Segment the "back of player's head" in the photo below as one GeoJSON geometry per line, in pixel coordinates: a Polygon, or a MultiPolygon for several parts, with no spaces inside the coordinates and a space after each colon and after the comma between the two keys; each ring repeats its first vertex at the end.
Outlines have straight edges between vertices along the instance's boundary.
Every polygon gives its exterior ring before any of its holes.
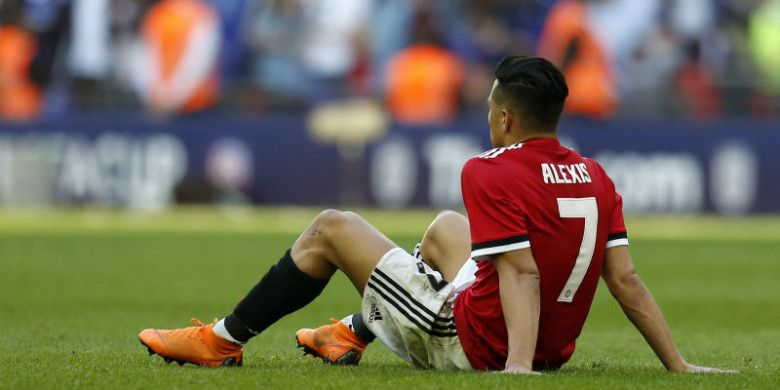
{"type": "Polygon", "coordinates": [[[497,82],[494,96],[499,103],[507,105],[522,116],[521,121],[526,128],[539,131],[554,131],[563,109],[565,99],[568,95],[568,88],[563,75],[559,69],[546,59],[535,57],[511,56],[503,59],[499,62],[495,70],[495,75],[497,82]]]}

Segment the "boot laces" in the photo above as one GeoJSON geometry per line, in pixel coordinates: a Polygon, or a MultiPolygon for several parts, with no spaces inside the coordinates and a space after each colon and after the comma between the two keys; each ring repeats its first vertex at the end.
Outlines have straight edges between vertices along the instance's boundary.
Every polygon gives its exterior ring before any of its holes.
{"type": "Polygon", "coordinates": [[[202,322],[196,318],[192,318],[191,321],[192,324],[197,325],[194,327],[187,327],[173,330],[172,332],[174,332],[186,337],[194,339],[200,339],[199,335],[201,330],[207,325],[202,322]]]}
{"type": "Polygon", "coordinates": [[[196,318],[191,318],[191,323],[192,323],[197,326],[200,327],[206,326],[206,324],[205,324],[198,319],[196,318]]]}

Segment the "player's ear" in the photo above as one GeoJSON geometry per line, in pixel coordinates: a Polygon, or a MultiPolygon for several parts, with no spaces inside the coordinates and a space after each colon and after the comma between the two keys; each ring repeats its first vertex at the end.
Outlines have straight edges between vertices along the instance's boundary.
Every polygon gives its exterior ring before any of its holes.
{"type": "Polygon", "coordinates": [[[511,111],[510,111],[506,109],[502,109],[501,112],[501,123],[502,129],[504,133],[508,133],[512,129],[513,123],[513,117],[511,111]]]}

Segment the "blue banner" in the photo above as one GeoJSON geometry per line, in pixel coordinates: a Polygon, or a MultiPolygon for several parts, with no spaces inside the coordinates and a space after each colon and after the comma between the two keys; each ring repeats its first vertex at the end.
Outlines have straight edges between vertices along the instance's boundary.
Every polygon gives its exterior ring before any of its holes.
{"type": "MultiPolygon", "coordinates": [[[[456,208],[460,206],[460,168],[466,160],[490,147],[485,116],[466,118],[446,126],[431,127],[392,126],[382,137],[365,145],[359,142],[318,143],[310,134],[305,116],[278,115],[248,118],[206,116],[161,122],[129,116],[72,119],[28,124],[0,124],[0,203],[7,205],[97,204],[142,209],[162,209],[175,202],[231,202],[266,204],[325,205],[373,205],[388,208],[413,207],[456,208]]],[[[780,127],[776,122],[742,121],[690,122],[668,121],[616,121],[607,123],[568,119],[560,125],[561,142],[602,163],[624,197],[626,213],[716,213],[730,215],[780,212],[780,182],[777,172],[780,167],[780,127]]]]}

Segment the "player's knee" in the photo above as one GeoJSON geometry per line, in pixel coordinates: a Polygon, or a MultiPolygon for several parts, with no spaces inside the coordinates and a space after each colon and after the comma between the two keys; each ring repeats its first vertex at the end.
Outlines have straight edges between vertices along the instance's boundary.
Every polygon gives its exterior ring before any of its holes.
{"type": "Polygon", "coordinates": [[[457,212],[449,210],[445,210],[440,212],[428,230],[431,235],[435,239],[437,235],[441,234],[445,231],[450,231],[454,229],[468,228],[468,221],[466,217],[457,212]]]}
{"type": "Polygon", "coordinates": [[[451,210],[442,210],[437,214],[437,218],[447,217],[453,213],[457,213],[455,211],[451,210]]]}
{"type": "Polygon", "coordinates": [[[354,212],[350,211],[341,211],[341,218],[339,222],[339,232],[349,235],[356,229],[359,229],[360,223],[362,221],[362,217],[358,214],[354,212]]]}
{"type": "Polygon", "coordinates": [[[465,217],[461,214],[455,211],[449,210],[444,210],[440,212],[437,215],[436,219],[439,220],[453,220],[451,219],[458,220],[465,219],[465,217]]]}
{"type": "Polygon", "coordinates": [[[347,214],[339,210],[332,209],[328,209],[321,212],[316,218],[316,224],[321,228],[329,228],[336,227],[343,224],[347,221],[347,214]]]}
{"type": "Polygon", "coordinates": [[[438,244],[435,239],[431,234],[426,233],[421,242],[420,243],[420,251],[422,255],[423,259],[430,260],[438,258],[438,244]]]}
{"type": "Polygon", "coordinates": [[[446,210],[439,213],[434,221],[426,231],[420,244],[420,249],[424,257],[429,259],[436,257],[439,250],[440,240],[444,226],[447,222],[446,221],[453,218],[452,214],[458,214],[450,210],[446,210]]]}
{"type": "Polygon", "coordinates": [[[343,232],[347,232],[359,216],[353,212],[347,211],[342,211],[333,209],[329,209],[320,213],[317,218],[317,225],[320,233],[328,237],[332,237],[343,232]]]}
{"type": "Polygon", "coordinates": [[[445,210],[438,213],[437,216],[427,229],[421,243],[422,247],[430,246],[435,243],[436,239],[441,233],[441,231],[446,220],[450,218],[449,213],[452,211],[445,210]]]}
{"type": "Polygon", "coordinates": [[[421,251],[425,257],[430,258],[436,257],[440,251],[442,247],[447,245],[447,241],[453,238],[448,236],[454,231],[460,231],[465,228],[468,229],[468,220],[461,214],[457,212],[449,210],[444,210],[439,213],[434,221],[426,231],[421,244],[421,251]]]}
{"type": "Polygon", "coordinates": [[[350,211],[342,211],[342,213],[347,220],[350,221],[354,221],[357,219],[361,218],[357,213],[350,211]]]}

